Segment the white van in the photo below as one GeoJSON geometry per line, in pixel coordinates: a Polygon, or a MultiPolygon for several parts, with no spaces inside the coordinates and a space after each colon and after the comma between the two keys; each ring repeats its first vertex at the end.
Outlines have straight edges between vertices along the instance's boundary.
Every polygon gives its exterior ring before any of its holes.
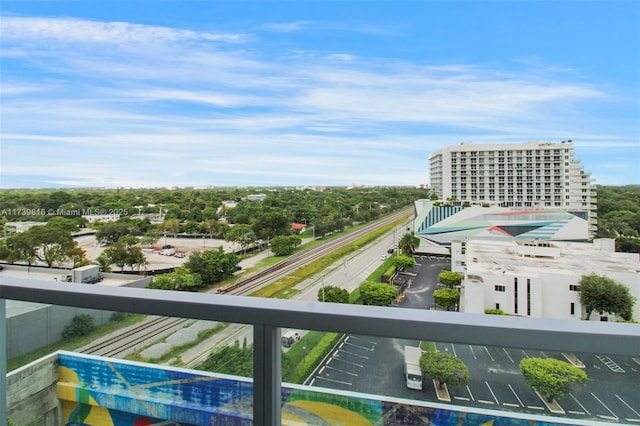
{"type": "Polygon", "coordinates": [[[299,341],[301,337],[299,332],[292,330],[288,330],[283,334],[281,338],[281,342],[282,346],[286,347],[290,347],[298,341],[299,341]]]}

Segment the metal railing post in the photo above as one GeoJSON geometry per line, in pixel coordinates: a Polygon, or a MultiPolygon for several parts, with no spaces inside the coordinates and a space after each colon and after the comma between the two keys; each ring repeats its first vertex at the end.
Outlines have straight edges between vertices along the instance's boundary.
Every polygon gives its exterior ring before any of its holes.
{"type": "Polygon", "coordinates": [[[254,324],[254,345],[253,368],[253,425],[281,425],[281,361],[280,338],[280,328],[267,324],[254,324]]]}
{"type": "Polygon", "coordinates": [[[6,304],[5,299],[0,299],[0,426],[4,426],[8,424],[7,403],[7,359],[8,355],[7,338],[6,304]]]}

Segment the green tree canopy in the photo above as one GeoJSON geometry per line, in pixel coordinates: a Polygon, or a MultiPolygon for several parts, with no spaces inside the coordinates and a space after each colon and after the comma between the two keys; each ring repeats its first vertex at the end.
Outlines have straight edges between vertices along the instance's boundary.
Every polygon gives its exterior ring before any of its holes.
{"type": "Polygon", "coordinates": [[[35,256],[41,261],[46,263],[50,267],[56,262],[62,262],[67,258],[66,251],[76,245],[69,230],[53,225],[48,224],[43,226],[34,226],[24,232],[30,240],[34,247],[35,256]]]}
{"type": "Polygon", "coordinates": [[[438,279],[440,283],[447,287],[452,288],[460,285],[463,277],[461,273],[450,271],[443,271],[438,275],[438,279]]]}
{"type": "Polygon", "coordinates": [[[210,285],[218,282],[232,275],[238,263],[238,256],[234,253],[225,253],[220,246],[218,249],[192,253],[185,265],[192,273],[200,275],[202,279],[203,285],[210,285]]]}
{"type": "Polygon", "coordinates": [[[580,283],[580,300],[586,311],[586,320],[588,320],[593,311],[599,312],[600,314],[611,313],[621,316],[625,320],[630,320],[633,315],[633,307],[635,300],[626,286],[610,278],[594,274],[581,276],[580,283]]]}
{"type": "Polygon", "coordinates": [[[547,401],[552,402],[554,398],[563,396],[571,392],[573,387],[580,384],[583,385],[588,381],[588,377],[584,371],[566,362],[551,358],[527,358],[520,361],[520,369],[526,384],[532,389],[547,399],[547,401]]]}
{"type": "Polygon", "coordinates": [[[202,287],[202,279],[200,275],[191,273],[186,267],[179,267],[173,272],[157,276],[149,286],[149,288],[156,289],[170,290],[187,291],[196,291],[202,287]]]}
{"type": "Polygon", "coordinates": [[[235,225],[229,229],[226,235],[225,240],[239,244],[243,251],[246,247],[246,246],[256,241],[256,237],[251,226],[247,225],[235,225]]]}
{"type": "Polygon", "coordinates": [[[438,381],[440,389],[446,384],[453,386],[464,386],[468,384],[469,376],[468,368],[460,359],[446,352],[424,352],[420,358],[420,368],[423,375],[438,381]]]}
{"type": "Polygon", "coordinates": [[[395,257],[395,261],[394,259],[396,269],[400,270],[404,270],[413,267],[416,263],[413,257],[408,256],[404,255],[400,255],[395,257]]]}
{"type": "Polygon", "coordinates": [[[385,306],[390,306],[398,296],[398,291],[392,286],[386,283],[366,282],[359,286],[361,299],[364,305],[385,306]]]}
{"type": "Polygon", "coordinates": [[[332,303],[349,303],[349,292],[345,289],[340,287],[334,286],[324,286],[318,290],[317,299],[318,301],[332,303]]]}
{"type": "Polygon", "coordinates": [[[449,288],[442,288],[434,291],[433,296],[434,302],[441,306],[446,308],[447,312],[452,307],[459,303],[460,294],[457,290],[449,288]]]}
{"type": "Polygon", "coordinates": [[[277,236],[270,240],[270,246],[275,255],[280,256],[288,255],[293,253],[294,249],[301,244],[302,240],[298,235],[290,235],[286,236],[277,236]]]}

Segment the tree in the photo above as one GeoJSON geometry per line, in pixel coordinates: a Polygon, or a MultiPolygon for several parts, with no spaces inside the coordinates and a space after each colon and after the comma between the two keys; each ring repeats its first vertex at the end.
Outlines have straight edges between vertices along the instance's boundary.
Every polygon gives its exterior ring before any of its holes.
{"type": "Polygon", "coordinates": [[[165,233],[171,235],[175,238],[180,231],[180,222],[177,218],[174,218],[170,219],[164,221],[162,225],[162,228],[165,233]]]}
{"type": "Polygon", "coordinates": [[[405,270],[405,269],[413,267],[416,263],[413,257],[402,255],[398,255],[400,256],[396,256],[394,262],[395,262],[395,266],[397,270],[405,270]]]}
{"type": "Polygon", "coordinates": [[[527,358],[520,361],[520,369],[526,384],[532,389],[547,399],[548,402],[552,402],[555,397],[560,397],[569,393],[576,384],[585,385],[589,378],[584,371],[566,362],[551,358],[527,358]]]}
{"type": "Polygon", "coordinates": [[[443,271],[438,275],[438,279],[441,284],[447,287],[452,288],[460,285],[462,281],[463,275],[457,272],[447,271],[443,271]]]}
{"type": "Polygon", "coordinates": [[[122,221],[118,221],[114,222],[111,222],[101,225],[99,230],[96,233],[96,240],[108,243],[112,243],[118,241],[121,237],[132,234],[134,230],[130,223],[122,221]]]}
{"type": "Polygon", "coordinates": [[[12,264],[19,260],[23,260],[30,266],[36,261],[36,251],[35,244],[31,235],[25,232],[12,235],[6,239],[6,250],[2,250],[5,252],[5,260],[10,264],[12,264]]]}
{"type": "Polygon", "coordinates": [[[448,353],[442,352],[425,352],[421,355],[419,364],[423,375],[428,376],[438,381],[441,389],[447,384],[453,386],[464,386],[468,384],[469,376],[468,368],[460,359],[448,353]]]}
{"type": "Polygon", "coordinates": [[[390,306],[398,296],[398,291],[392,286],[386,283],[366,282],[359,286],[361,299],[364,305],[385,306],[390,306]]]}
{"type": "Polygon", "coordinates": [[[349,292],[345,289],[335,286],[324,286],[318,290],[317,297],[318,301],[332,303],[349,303],[349,292]]]}
{"type": "Polygon", "coordinates": [[[173,272],[156,276],[148,288],[155,289],[186,291],[196,291],[202,287],[202,279],[199,275],[191,273],[186,267],[179,267],[173,272]]]}
{"type": "Polygon", "coordinates": [[[625,321],[632,318],[633,307],[635,300],[626,286],[610,278],[594,274],[581,276],[579,283],[580,300],[586,311],[586,320],[589,320],[593,311],[597,311],[601,314],[608,313],[612,313],[622,317],[625,321]]]}
{"type": "Polygon", "coordinates": [[[256,241],[256,237],[252,229],[249,225],[235,225],[228,231],[226,235],[225,240],[239,244],[240,247],[243,251],[247,245],[252,243],[256,241]]]}
{"type": "Polygon", "coordinates": [[[120,267],[120,271],[122,272],[127,264],[129,264],[130,254],[128,248],[124,243],[120,242],[116,242],[116,243],[106,248],[103,252],[103,256],[108,260],[109,264],[114,264],[120,267]]]}
{"type": "Polygon", "coordinates": [[[75,245],[70,231],[58,226],[48,224],[43,226],[35,226],[25,231],[32,243],[34,247],[35,256],[41,261],[46,263],[49,268],[56,262],[63,262],[66,258],[66,251],[75,245]]]}
{"type": "Polygon", "coordinates": [[[99,266],[99,270],[102,272],[111,272],[111,270],[110,266],[112,263],[110,259],[106,256],[103,253],[96,258],[95,261],[99,266]]]}
{"type": "Polygon", "coordinates": [[[412,233],[405,233],[401,238],[398,244],[399,248],[403,254],[413,255],[418,247],[420,243],[420,239],[412,233]]]}
{"type": "Polygon", "coordinates": [[[76,268],[76,264],[77,265],[82,262],[86,264],[88,261],[85,250],[80,247],[75,243],[74,246],[66,250],[65,256],[72,261],[72,268],[76,268]]]}
{"type": "Polygon", "coordinates": [[[225,253],[220,246],[218,249],[192,253],[185,265],[192,273],[200,275],[204,286],[216,283],[232,275],[238,263],[238,256],[234,253],[225,253]]]}
{"type": "Polygon", "coordinates": [[[272,212],[260,215],[253,224],[253,231],[258,238],[265,239],[271,239],[279,235],[287,235],[291,234],[291,219],[280,213],[272,212]]]}
{"type": "Polygon", "coordinates": [[[434,291],[433,296],[434,302],[441,306],[445,307],[448,312],[450,307],[453,307],[459,303],[460,294],[457,290],[448,288],[438,289],[434,291]]]}
{"type": "Polygon", "coordinates": [[[289,255],[293,252],[295,248],[301,244],[302,240],[298,235],[290,235],[288,236],[277,236],[273,238],[270,242],[270,246],[275,255],[280,256],[289,255]]]}

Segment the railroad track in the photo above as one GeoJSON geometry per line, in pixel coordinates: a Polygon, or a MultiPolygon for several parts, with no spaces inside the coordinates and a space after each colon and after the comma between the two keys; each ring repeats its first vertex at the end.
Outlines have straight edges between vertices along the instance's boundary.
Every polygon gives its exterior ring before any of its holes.
{"type": "MultiPolygon", "coordinates": [[[[411,214],[413,208],[409,208],[394,214],[324,243],[299,252],[276,264],[224,289],[219,289],[217,293],[233,295],[246,295],[280,278],[321,257],[347,245],[356,240],[378,229],[393,223],[411,214]]],[[[191,319],[168,317],[156,317],[142,324],[135,326],[112,338],[79,350],[84,353],[110,357],[126,356],[146,342],[151,342],[160,338],[172,329],[179,327],[191,319]]]]}

